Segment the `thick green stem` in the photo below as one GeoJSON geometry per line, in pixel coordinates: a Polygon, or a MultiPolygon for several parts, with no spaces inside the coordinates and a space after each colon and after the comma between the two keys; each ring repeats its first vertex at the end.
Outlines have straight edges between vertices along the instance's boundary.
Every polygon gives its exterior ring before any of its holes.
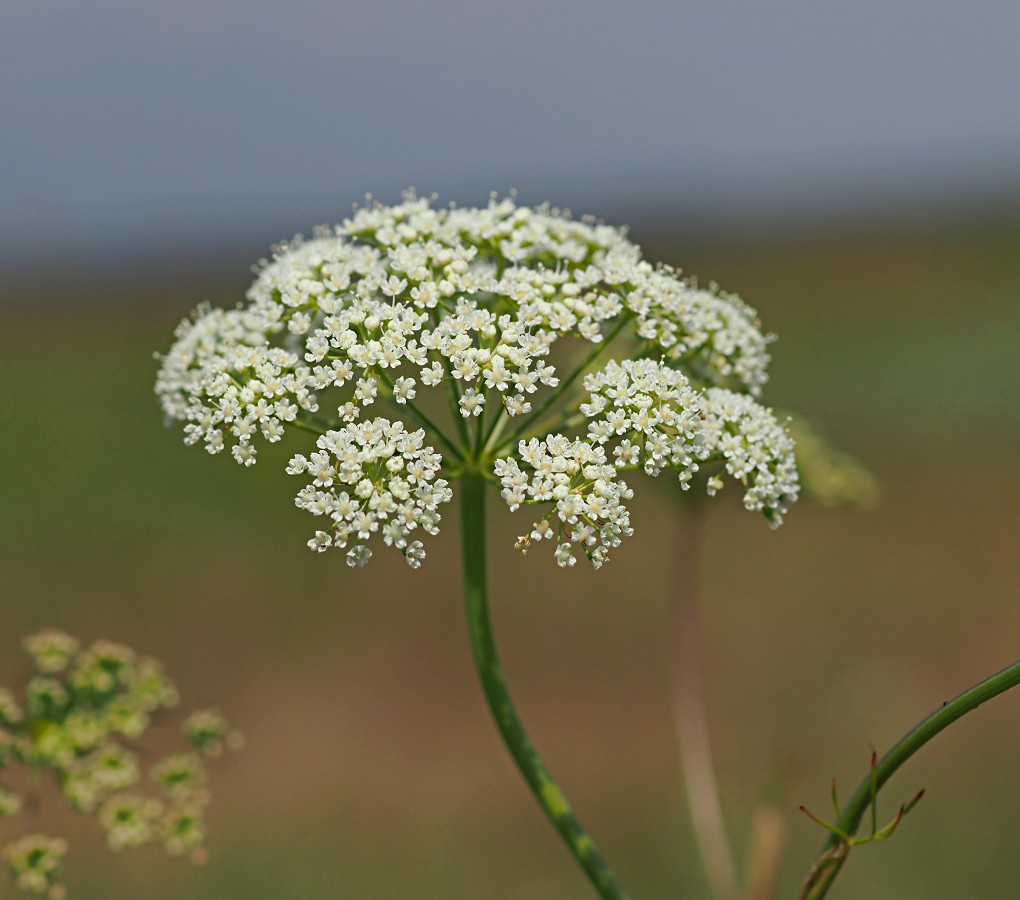
{"type": "Polygon", "coordinates": [[[539,804],[603,900],[626,900],[626,895],[593,842],[573,812],[565,796],[553,780],[524,730],[509,696],[494,642],[487,598],[485,519],[485,480],[481,471],[468,469],[460,478],[464,591],[470,638],[476,666],[491,713],[508,750],[539,804]]]}
{"type": "MultiPolygon", "coordinates": [[[[869,773],[861,782],[841,812],[840,825],[846,835],[853,837],[874,796],[897,770],[902,765],[924,745],[952,723],[990,699],[1020,684],[1020,660],[969,688],[952,700],[946,702],[898,741],[878,762],[873,774],[869,773]]],[[[842,865],[845,852],[827,873],[823,886],[808,895],[813,900],[819,900],[824,896],[842,865]]],[[[822,848],[822,854],[831,856],[844,841],[838,834],[830,834],[822,848]]]]}

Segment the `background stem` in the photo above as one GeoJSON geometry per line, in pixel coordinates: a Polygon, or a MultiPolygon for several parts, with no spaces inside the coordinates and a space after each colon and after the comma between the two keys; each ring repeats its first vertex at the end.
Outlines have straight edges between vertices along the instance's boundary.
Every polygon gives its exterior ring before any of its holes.
{"type": "Polygon", "coordinates": [[[485,523],[485,497],[486,485],[483,474],[475,469],[467,469],[460,479],[464,591],[471,643],[476,666],[491,713],[509,752],[538,802],[603,900],[626,900],[625,894],[592,840],[574,814],[565,796],[553,780],[526,734],[509,697],[494,642],[488,608],[487,592],[485,523]]]}
{"type": "Polygon", "coordinates": [[[682,509],[677,517],[672,579],[672,602],[675,668],[674,697],[677,733],[687,801],[697,843],[712,895],[717,900],[737,900],[740,896],[736,867],[725,829],[714,767],[700,662],[699,631],[699,577],[703,515],[697,510],[682,509]]]}

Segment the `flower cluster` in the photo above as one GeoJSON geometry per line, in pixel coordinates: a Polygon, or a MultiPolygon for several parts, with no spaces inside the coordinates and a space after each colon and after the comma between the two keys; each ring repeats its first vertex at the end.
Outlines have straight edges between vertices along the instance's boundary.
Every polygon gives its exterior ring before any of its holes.
{"type": "MultiPolygon", "coordinates": [[[[727,472],[745,485],[743,504],[748,510],[763,512],[773,527],[780,525],[784,516],[799,495],[799,484],[792,438],[772,412],[745,395],[719,388],[712,388],[705,392],[701,410],[703,418],[704,452],[707,458],[721,459],[727,472]]],[[[714,476],[708,480],[708,493],[713,495],[724,486],[721,478],[714,476]]]]}
{"type": "Polygon", "coordinates": [[[9,843],[0,850],[0,856],[12,870],[15,886],[30,893],[43,894],[51,900],[63,900],[67,895],[66,888],[61,882],[64,858],[68,849],[67,842],[60,838],[52,838],[39,834],[31,834],[9,843]]]}
{"type": "Polygon", "coordinates": [[[191,445],[203,441],[209,453],[218,453],[231,441],[231,453],[240,464],[253,465],[257,452],[251,441],[260,433],[269,443],[281,439],[285,423],[295,421],[299,410],[316,411],[315,397],[307,387],[308,369],[299,365],[297,354],[268,343],[268,337],[282,330],[272,310],[260,305],[247,309],[227,311],[200,307],[194,321],[184,323],[177,329],[177,342],[163,360],[156,384],[167,417],[186,420],[185,441],[191,445]]]}
{"type": "Polygon", "coordinates": [[[329,531],[318,531],[308,544],[320,552],[330,547],[345,548],[351,544],[346,556],[349,564],[363,566],[372,555],[365,542],[380,529],[385,543],[402,551],[411,568],[418,568],[425,553],[421,541],[406,538],[418,528],[429,534],[437,533],[440,517],[438,506],[452,498],[447,480],[436,477],[441,461],[439,454],[423,445],[424,431],[407,432],[401,423],[377,418],[369,422],[351,424],[317,438],[318,451],[307,457],[299,454],[292,458],[287,469],[288,474],[307,474],[313,477],[313,482],[298,493],[296,503],[298,507],[333,520],[329,531]]]}
{"type": "Polygon", "coordinates": [[[573,542],[578,544],[597,569],[603,564],[610,549],[619,545],[621,537],[632,534],[629,514],[623,502],[634,495],[623,480],[618,480],[615,466],[608,461],[604,448],[581,440],[571,440],[561,435],[553,435],[541,440],[521,441],[518,450],[520,461],[511,457],[496,460],[495,473],[503,486],[502,496],[513,511],[523,504],[552,504],[549,513],[536,524],[530,534],[520,537],[517,547],[526,552],[532,543],[545,539],[556,540],[555,558],[560,566],[574,566],[573,542]]]}
{"type": "Polygon", "coordinates": [[[585,377],[584,387],[590,394],[590,401],[580,406],[581,414],[593,420],[588,427],[588,437],[595,444],[605,444],[614,439],[622,438],[614,449],[614,463],[621,469],[641,467],[650,475],[656,476],[667,466],[677,471],[682,485],[686,488],[698,467],[692,455],[698,452],[695,445],[699,438],[698,397],[683,374],[663,364],[647,359],[620,363],[612,360],[603,370],[585,377]]]}
{"type": "MultiPolygon", "coordinates": [[[[36,669],[25,689],[23,704],[9,690],[0,688],[0,772],[15,763],[52,772],[67,802],[79,812],[95,814],[112,850],[158,841],[171,855],[189,855],[195,863],[204,859],[204,812],[209,800],[202,757],[216,755],[225,746],[238,747],[240,738],[214,710],[194,712],[185,723],[184,734],[194,750],[155,761],[148,768],[148,777],[157,795],[144,793],[142,754],[130,744],[147,730],[153,715],[178,703],[177,691],[156,660],[137,654],[129,647],[101,640],[83,649],[75,638],[51,628],[24,639],[23,644],[36,669]]],[[[59,880],[67,847],[65,841],[32,834],[6,845],[0,853],[11,868],[17,886],[47,895],[53,900],[65,895],[59,880]]],[[[0,818],[16,816],[25,804],[20,795],[0,784],[0,818]]]]}
{"type": "Polygon", "coordinates": [[[676,278],[668,268],[651,272],[637,290],[628,297],[628,306],[638,314],[638,333],[674,365],[682,365],[689,374],[703,384],[745,390],[758,397],[767,378],[767,367],[771,359],[766,348],[775,338],[760,332],[755,311],[737,296],[721,292],[716,289],[705,290],[676,278]]]}
{"type": "Polygon", "coordinates": [[[351,565],[364,564],[371,554],[366,542],[377,531],[416,567],[425,552],[414,531],[435,532],[438,504],[450,499],[440,469],[452,475],[464,465],[501,476],[515,448],[562,434],[572,447],[578,425],[618,468],[675,469],[685,485],[697,469],[702,421],[695,413],[698,391],[724,389],[757,399],[767,378],[769,336],[761,332],[755,311],[737,297],[686,281],[672,268],[652,266],[622,230],[543,206],[531,209],[494,196],[484,209],[437,208],[428,200],[409,195],[394,207],[371,203],[337,226],[277,247],[271,260],[261,262],[244,306],[227,311],[202,307],[176,331],[176,341],[163,359],[155,387],[167,418],[183,421],[185,440],[215,453],[226,449],[245,467],[255,463],[259,439],[274,443],[292,428],[318,433],[318,452],[294,456],[288,471],[313,475],[313,483],[298,495],[298,506],[332,521],[309,542],[312,549],[345,548],[351,565]],[[422,476],[417,482],[389,465],[412,463],[401,450],[379,455],[397,439],[382,434],[404,422],[401,440],[420,445],[422,476]]]}

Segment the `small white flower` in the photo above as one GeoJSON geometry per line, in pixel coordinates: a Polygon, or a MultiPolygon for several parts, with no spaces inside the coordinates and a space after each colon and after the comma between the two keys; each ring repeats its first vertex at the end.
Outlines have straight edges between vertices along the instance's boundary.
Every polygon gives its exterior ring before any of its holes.
{"type": "Polygon", "coordinates": [[[363,545],[356,545],[349,550],[346,556],[346,561],[349,567],[364,567],[368,562],[372,555],[371,549],[363,545]]]}
{"type": "Polygon", "coordinates": [[[232,450],[232,454],[237,462],[247,467],[253,465],[256,460],[257,451],[248,443],[235,444],[232,450]]]}
{"type": "Polygon", "coordinates": [[[309,548],[318,552],[322,552],[332,545],[332,538],[329,533],[322,531],[316,531],[314,537],[308,541],[309,548]]]}
{"type": "Polygon", "coordinates": [[[485,399],[484,395],[478,393],[472,388],[468,388],[459,401],[460,410],[463,417],[467,418],[480,415],[483,409],[485,399]]]}
{"type": "Polygon", "coordinates": [[[408,564],[414,569],[420,568],[421,562],[425,557],[425,552],[424,547],[421,541],[415,540],[410,543],[404,551],[408,564]]]}
{"type": "Polygon", "coordinates": [[[409,400],[413,400],[416,395],[415,387],[416,383],[414,379],[409,377],[400,377],[394,382],[393,393],[393,397],[398,404],[404,404],[409,400]]]}
{"type": "Polygon", "coordinates": [[[367,378],[358,379],[355,396],[362,405],[366,406],[371,404],[375,399],[377,395],[377,385],[375,381],[367,378]]]}

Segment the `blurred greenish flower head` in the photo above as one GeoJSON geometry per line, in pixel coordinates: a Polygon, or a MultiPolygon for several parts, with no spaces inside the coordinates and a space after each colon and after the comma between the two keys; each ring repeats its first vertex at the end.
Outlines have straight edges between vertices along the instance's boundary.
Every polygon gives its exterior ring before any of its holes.
{"type": "MultiPolygon", "coordinates": [[[[204,757],[216,756],[226,747],[238,748],[241,738],[215,709],[191,713],[181,729],[192,750],[150,762],[145,780],[145,752],[132,743],[146,732],[155,716],[178,703],[178,692],[157,661],[137,654],[131,648],[101,639],[83,649],[75,638],[54,629],[46,629],[22,641],[35,669],[20,703],[10,689],[0,688],[0,780],[17,766],[51,772],[68,805],[82,813],[95,815],[113,851],[158,842],[172,856],[187,856],[194,862],[204,861],[205,811],[209,803],[204,757]]],[[[0,847],[0,857],[8,864],[17,887],[58,900],[67,894],[61,881],[67,842],[40,834],[27,834],[0,847]]],[[[17,816],[31,807],[34,817],[42,799],[32,781],[21,793],[0,783],[0,825],[17,824],[17,816]]]]}
{"type": "Polygon", "coordinates": [[[230,311],[203,307],[181,324],[157,374],[156,390],[167,418],[184,423],[185,440],[215,454],[226,451],[244,467],[255,463],[260,442],[278,442],[289,428],[313,433],[315,446],[293,456],[285,471],[303,480],[295,503],[322,523],[308,542],[314,551],[342,550],[351,565],[365,565],[380,540],[418,569],[425,555],[423,537],[436,533],[459,473],[476,470],[497,483],[509,508],[534,507],[534,526],[517,541],[521,550],[549,540],[560,565],[569,566],[583,553],[597,568],[632,529],[626,503],[634,494],[624,477],[637,470],[656,476],[669,469],[686,489],[697,471],[706,474],[710,494],[721,489],[725,473],[744,485],[744,505],[778,525],[799,492],[792,442],[785,426],[758,399],[767,378],[769,336],[761,332],[755,311],[735,296],[697,286],[669,268],[650,265],[622,230],[545,207],[525,208],[494,196],[485,208],[441,208],[409,194],[399,205],[368,204],[335,228],[277,247],[271,260],[261,262],[245,303],[230,311]]]}

